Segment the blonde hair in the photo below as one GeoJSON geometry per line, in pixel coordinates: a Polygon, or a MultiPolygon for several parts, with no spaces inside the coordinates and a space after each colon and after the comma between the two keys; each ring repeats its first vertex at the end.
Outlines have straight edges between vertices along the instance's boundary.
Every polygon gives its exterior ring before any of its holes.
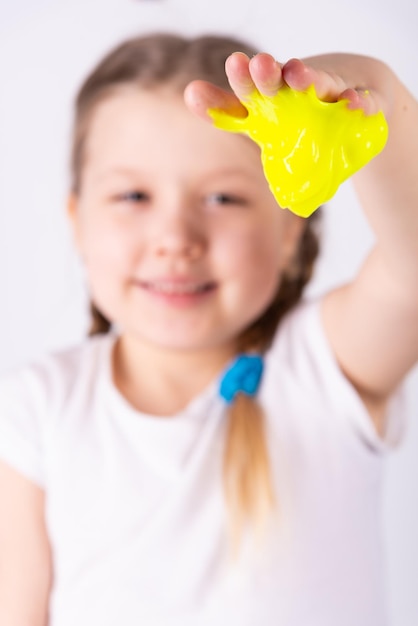
{"type": "MultiPolygon", "coordinates": [[[[104,58],[87,78],[79,91],[76,102],[71,163],[72,178],[71,187],[75,195],[81,191],[86,140],[91,120],[98,103],[126,84],[137,85],[142,89],[150,89],[164,82],[180,92],[193,79],[208,80],[225,89],[230,89],[224,70],[225,59],[233,52],[241,51],[252,57],[256,52],[255,48],[234,38],[208,35],[191,38],[162,33],[133,38],[119,45],[104,58]]],[[[256,399],[239,393],[228,409],[228,420],[223,463],[224,490],[228,510],[229,526],[234,555],[237,553],[244,529],[249,526],[261,536],[270,514],[278,505],[275,487],[271,472],[263,412],[256,399]]],[[[292,271],[283,276],[277,293],[267,310],[238,338],[237,352],[255,351],[262,354],[269,347],[280,320],[301,298],[304,286],[310,279],[319,248],[316,225],[319,215],[318,210],[306,223],[292,271]]],[[[92,321],[89,336],[107,332],[111,329],[111,324],[92,301],[91,306],[92,321]]]]}

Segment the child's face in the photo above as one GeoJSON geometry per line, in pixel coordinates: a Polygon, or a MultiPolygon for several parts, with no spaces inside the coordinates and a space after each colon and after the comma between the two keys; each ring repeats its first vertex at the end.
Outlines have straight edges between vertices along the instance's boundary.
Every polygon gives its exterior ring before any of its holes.
{"type": "Polygon", "coordinates": [[[196,118],[188,111],[179,95],[168,90],[152,91],[127,89],[108,98],[98,106],[89,132],[80,194],[71,200],[69,205],[78,247],[85,265],[92,297],[99,309],[124,332],[161,348],[204,349],[222,346],[231,341],[266,309],[276,293],[282,272],[295,252],[303,221],[278,207],[264,178],[258,147],[245,137],[223,132],[196,118]]]}

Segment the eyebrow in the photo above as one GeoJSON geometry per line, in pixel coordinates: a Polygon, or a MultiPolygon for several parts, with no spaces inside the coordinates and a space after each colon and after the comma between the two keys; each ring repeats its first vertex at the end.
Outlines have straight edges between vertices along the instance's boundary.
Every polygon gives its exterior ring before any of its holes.
{"type": "Polygon", "coordinates": [[[133,168],[126,167],[112,166],[102,170],[97,173],[95,177],[97,180],[101,180],[105,178],[110,175],[123,176],[127,176],[131,177],[145,174],[142,170],[138,170],[133,168]]]}
{"type": "MultiPolygon", "coordinates": [[[[112,166],[110,167],[99,171],[95,177],[98,180],[102,180],[110,175],[119,176],[137,177],[138,175],[145,176],[149,176],[145,171],[129,167],[121,166],[112,166]]],[[[251,176],[252,168],[248,168],[243,169],[236,167],[227,167],[211,170],[205,173],[205,177],[225,177],[242,176],[246,177],[251,176]]]]}

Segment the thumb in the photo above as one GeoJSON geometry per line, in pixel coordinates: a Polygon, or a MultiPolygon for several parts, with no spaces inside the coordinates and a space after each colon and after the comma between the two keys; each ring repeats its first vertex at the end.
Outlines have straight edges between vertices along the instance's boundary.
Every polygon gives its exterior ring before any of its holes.
{"type": "Polygon", "coordinates": [[[184,99],[187,106],[192,113],[205,120],[212,122],[212,119],[208,113],[208,109],[215,109],[220,110],[233,117],[244,118],[247,116],[247,110],[237,97],[232,93],[226,91],[206,81],[198,80],[194,80],[186,86],[184,93],[184,99]]]}

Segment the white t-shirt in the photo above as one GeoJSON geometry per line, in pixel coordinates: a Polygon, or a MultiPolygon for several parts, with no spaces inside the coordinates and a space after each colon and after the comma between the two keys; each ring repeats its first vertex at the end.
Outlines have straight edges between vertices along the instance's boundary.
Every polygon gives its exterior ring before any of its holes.
{"type": "Polygon", "coordinates": [[[317,302],[302,304],[284,320],[267,356],[259,397],[266,413],[268,441],[280,512],[272,521],[267,545],[260,554],[245,549],[240,564],[233,567],[227,557],[226,515],[222,487],[222,457],[226,419],[217,379],[179,415],[163,418],[142,414],[129,405],[113,384],[110,360],[115,335],[94,337],[80,346],[44,358],[4,378],[0,384],[0,457],[46,490],[46,517],[54,555],[54,583],[50,604],[50,626],[279,626],[385,626],[385,566],[380,523],[381,478],[384,453],[400,441],[403,430],[402,414],[390,408],[385,441],[380,440],[357,394],[340,372],[323,331],[317,302]]]}

